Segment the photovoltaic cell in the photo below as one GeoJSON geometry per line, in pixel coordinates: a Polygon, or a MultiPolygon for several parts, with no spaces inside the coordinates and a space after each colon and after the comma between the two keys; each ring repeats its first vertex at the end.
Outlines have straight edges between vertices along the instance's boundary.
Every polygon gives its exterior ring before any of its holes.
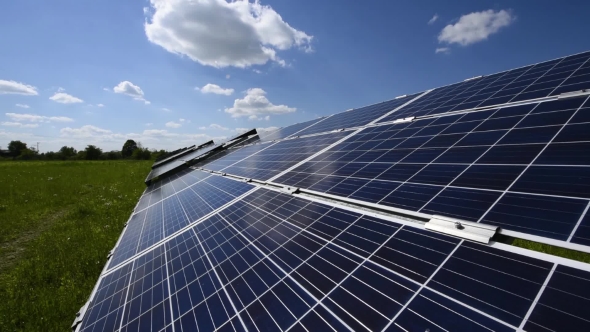
{"type": "Polygon", "coordinates": [[[579,243],[583,240],[574,234],[578,220],[582,217],[590,197],[590,161],[583,149],[590,144],[589,123],[581,122],[590,111],[587,98],[573,98],[441,117],[405,123],[367,128],[275,180],[274,182],[404,209],[432,214],[439,214],[471,221],[479,221],[522,232],[568,241],[573,234],[572,242],[579,243]]]}
{"type": "Polygon", "coordinates": [[[421,116],[439,114],[446,112],[464,110],[478,107],[489,106],[544,97],[558,94],[590,88],[590,52],[584,53],[486,76],[480,79],[463,82],[436,89],[380,121],[385,122],[412,116],[421,116]]]}
{"type": "MultiPolygon", "coordinates": [[[[263,188],[209,173],[186,169],[147,186],[92,294],[78,331],[214,331],[324,331],[328,330],[457,331],[565,331],[590,329],[589,290],[590,270],[587,265],[500,245],[481,245],[425,230],[419,225],[385,219],[263,188]]],[[[225,150],[200,163],[204,168],[260,180],[265,180],[377,204],[496,225],[502,228],[590,246],[590,155],[590,102],[584,97],[538,102],[531,99],[590,88],[590,51],[439,88],[432,91],[369,106],[260,134],[262,143],[225,150]],[[380,124],[353,131],[326,133],[336,129],[366,126],[381,117],[380,124]],[[384,122],[417,115],[414,121],[394,124],[384,122]],[[317,153],[347,136],[351,136],[322,153],[317,153]],[[302,161],[306,161],[293,170],[273,178],[302,161]],[[494,109],[476,110],[472,108],[495,105],[494,109]],[[522,100],[525,105],[501,105],[522,100]],[[444,114],[464,110],[463,114],[444,114]],[[300,138],[291,137],[327,133],[300,138]]]]}
{"type": "MultiPolygon", "coordinates": [[[[202,181],[172,195],[154,203],[147,208],[132,216],[119,242],[108,265],[109,269],[120,264],[138,253],[151,247],[155,244],[219,208],[239,196],[252,189],[250,184],[234,181],[217,176],[206,178],[202,181]]],[[[207,174],[199,171],[195,174],[207,174]]],[[[178,180],[192,175],[188,174],[178,180]]]]}
{"type": "Polygon", "coordinates": [[[113,331],[120,325],[127,330],[142,330],[150,326],[152,330],[217,330],[312,331],[335,330],[427,330],[512,331],[522,325],[527,330],[543,329],[568,330],[587,325],[589,314],[585,308],[586,294],[574,295],[589,282],[589,272],[423,230],[265,189],[259,189],[140,256],[103,276],[82,323],[82,330],[94,330],[107,324],[113,331]],[[566,324],[559,324],[566,316],[574,319],[566,324]]]}
{"type": "Polygon", "coordinates": [[[191,160],[200,156],[210,151],[219,145],[211,144],[210,145],[194,151],[187,154],[178,159],[171,161],[156,168],[152,170],[146,179],[148,181],[154,178],[162,175],[173,170],[178,167],[182,165],[187,161],[191,160]]]}
{"type": "Polygon", "coordinates": [[[323,120],[308,128],[298,132],[297,135],[307,135],[331,131],[333,130],[361,126],[365,125],[384,115],[411,100],[421,94],[417,94],[387,101],[372,105],[350,110],[345,112],[335,114],[323,120]]]}
{"type": "Polygon", "coordinates": [[[339,132],[322,135],[287,140],[272,144],[264,144],[245,147],[237,151],[203,166],[206,169],[222,171],[235,175],[263,180],[267,180],[317,152],[349,134],[349,132],[339,132]]]}

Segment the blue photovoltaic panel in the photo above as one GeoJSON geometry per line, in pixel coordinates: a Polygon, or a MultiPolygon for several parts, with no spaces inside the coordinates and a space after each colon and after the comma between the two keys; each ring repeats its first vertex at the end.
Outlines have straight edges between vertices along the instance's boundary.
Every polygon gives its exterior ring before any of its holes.
{"type": "MultiPolygon", "coordinates": [[[[212,176],[200,182],[159,201],[152,201],[152,205],[131,217],[108,266],[109,269],[123,262],[138,253],[150,247],[169,236],[217,209],[239,196],[245,193],[253,187],[249,184],[230,180],[217,176],[212,176]]],[[[188,174],[180,179],[191,176],[188,174]]],[[[207,174],[199,171],[200,174],[207,174]]]]}
{"type": "Polygon", "coordinates": [[[590,108],[586,98],[569,99],[420,120],[412,122],[367,128],[275,180],[275,182],[389,206],[432,214],[439,214],[471,221],[477,221],[527,233],[563,240],[573,237],[572,242],[585,244],[589,241],[586,221],[578,229],[581,235],[573,234],[590,198],[590,121],[590,108]]]}
{"type": "Polygon", "coordinates": [[[278,142],[271,145],[267,144],[250,146],[241,149],[202,167],[213,170],[220,170],[227,173],[244,177],[262,180],[267,180],[299,162],[316,153],[320,150],[334,143],[351,132],[339,132],[322,135],[287,140],[278,142]]]}
{"type": "Polygon", "coordinates": [[[297,133],[300,136],[326,132],[338,129],[348,128],[362,126],[368,124],[378,118],[393,110],[421,94],[413,95],[387,101],[335,114],[317,123],[312,126],[297,133]]]}
{"type": "Polygon", "coordinates": [[[320,117],[322,118],[315,119],[285,127],[271,132],[270,133],[260,134],[259,135],[262,141],[270,141],[285,138],[297,133],[302,130],[324,119],[324,117],[320,117]]]}
{"type": "Polygon", "coordinates": [[[412,116],[422,116],[469,109],[473,108],[526,100],[590,88],[590,51],[575,55],[495,74],[478,79],[455,84],[436,89],[417,100],[379,121],[385,122],[412,116]]]}
{"type": "Polygon", "coordinates": [[[424,331],[513,331],[523,325],[527,331],[546,329],[557,331],[585,330],[590,327],[586,291],[590,272],[434,233],[264,189],[259,189],[132,261],[104,275],[82,323],[81,330],[115,330],[120,324],[127,331],[151,330],[202,331],[287,331],[365,330],[424,331]]]}

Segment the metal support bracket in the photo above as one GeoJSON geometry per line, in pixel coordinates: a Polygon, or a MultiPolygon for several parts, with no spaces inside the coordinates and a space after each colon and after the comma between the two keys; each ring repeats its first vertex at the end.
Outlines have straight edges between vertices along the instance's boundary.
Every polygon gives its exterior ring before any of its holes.
{"type": "Polygon", "coordinates": [[[472,241],[481,243],[488,244],[497,231],[498,227],[494,226],[461,220],[438,215],[434,215],[425,225],[425,229],[426,229],[441,233],[458,237],[472,241]]]}
{"type": "Polygon", "coordinates": [[[115,249],[114,248],[110,251],[109,252],[107,256],[107,259],[111,258],[113,255],[113,253],[115,249]]]}
{"type": "Polygon", "coordinates": [[[392,122],[395,124],[399,123],[412,122],[415,118],[413,115],[412,117],[408,117],[400,119],[398,119],[392,122]]]}
{"type": "Polygon", "coordinates": [[[79,310],[76,314],[76,317],[72,325],[71,326],[72,331],[75,331],[77,327],[82,321],[89,305],[89,302],[86,302],[79,310]]]}
{"type": "Polygon", "coordinates": [[[563,99],[579,97],[590,95],[590,89],[585,89],[581,90],[562,93],[559,95],[557,97],[558,100],[563,99]]]}
{"type": "Polygon", "coordinates": [[[283,192],[291,195],[295,194],[299,192],[299,188],[295,187],[294,187],[284,186],[286,187],[282,187],[281,190],[283,192]]]}

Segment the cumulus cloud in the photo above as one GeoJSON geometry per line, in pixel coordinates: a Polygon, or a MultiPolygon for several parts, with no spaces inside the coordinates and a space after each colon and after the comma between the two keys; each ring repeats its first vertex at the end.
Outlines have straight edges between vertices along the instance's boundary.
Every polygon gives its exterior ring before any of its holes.
{"type": "Polygon", "coordinates": [[[201,88],[196,87],[196,90],[200,90],[202,94],[207,94],[211,93],[214,94],[230,96],[234,91],[234,89],[224,89],[219,86],[215,84],[209,84],[211,83],[207,84],[201,88]]]}
{"type": "Polygon", "coordinates": [[[38,95],[37,88],[33,86],[18,82],[10,80],[11,81],[5,80],[0,80],[0,94],[8,94],[31,95],[38,95]]]}
{"type": "Polygon", "coordinates": [[[182,124],[172,121],[165,123],[166,128],[167,127],[172,128],[178,128],[182,126],[182,124]]]}
{"type": "Polygon", "coordinates": [[[441,48],[436,48],[435,50],[435,54],[441,53],[448,54],[450,52],[450,48],[446,47],[439,47],[441,48]]]}
{"type": "Polygon", "coordinates": [[[171,112],[171,110],[167,108],[161,108],[162,111],[167,112],[171,112]]]}
{"type": "Polygon", "coordinates": [[[123,94],[132,97],[134,100],[143,101],[146,105],[152,103],[145,99],[143,90],[138,86],[129,81],[123,81],[113,88],[113,91],[116,93],[123,94]]]}
{"type": "Polygon", "coordinates": [[[485,11],[475,12],[461,16],[456,23],[445,26],[438,36],[439,43],[456,44],[465,46],[485,40],[491,35],[497,33],[501,28],[509,26],[515,19],[511,12],[504,10],[495,11],[490,9],[485,11]]]}
{"type": "Polygon", "coordinates": [[[146,124],[144,125],[149,127],[153,125],[153,123],[144,123],[146,124]]]}
{"type": "Polygon", "coordinates": [[[428,22],[428,23],[426,24],[431,25],[437,21],[439,17],[438,14],[435,14],[428,22]]]}
{"type": "Polygon", "coordinates": [[[113,134],[112,131],[104,129],[91,125],[84,125],[83,127],[77,128],[66,127],[61,129],[60,133],[62,137],[84,137],[86,138],[101,135],[109,135],[113,134]]]}
{"type": "Polygon", "coordinates": [[[234,102],[233,107],[224,109],[226,112],[232,115],[232,117],[247,117],[250,119],[256,119],[260,117],[265,117],[271,114],[283,114],[295,112],[296,108],[289,107],[285,105],[274,105],[265,97],[266,93],[263,89],[257,88],[247,89],[245,97],[241,99],[236,99],[234,102]]]}
{"type": "Polygon", "coordinates": [[[265,127],[257,128],[257,132],[269,132],[274,131],[280,128],[275,126],[271,126],[269,127],[265,127]]]}
{"type": "Polygon", "coordinates": [[[283,66],[285,62],[277,55],[277,51],[282,51],[296,47],[308,52],[312,51],[311,42],[313,37],[292,27],[282,19],[280,15],[269,6],[260,5],[260,2],[215,0],[201,1],[179,0],[150,0],[151,10],[145,11],[147,18],[144,28],[149,41],[162,47],[169,52],[185,56],[200,64],[220,68],[231,66],[245,68],[254,65],[261,65],[271,61],[283,66]]]}
{"type": "Polygon", "coordinates": [[[201,130],[213,129],[225,131],[231,130],[229,128],[222,126],[218,124],[213,123],[208,126],[202,126],[198,128],[201,130]]]}
{"type": "Polygon", "coordinates": [[[100,108],[104,107],[104,104],[97,104],[96,106],[100,108]]]}
{"type": "Polygon", "coordinates": [[[62,116],[44,116],[31,114],[15,113],[5,113],[5,115],[13,121],[20,122],[71,122],[75,121],[71,118],[62,116]]]}
{"type": "Polygon", "coordinates": [[[39,126],[40,125],[36,123],[32,124],[25,124],[17,122],[1,122],[0,124],[3,126],[15,127],[22,128],[35,128],[39,126]]]}
{"type": "Polygon", "coordinates": [[[14,106],[27,109],[31,107],[30,106],[26,104],[17,104],[14,106]]]}
{"type": "MultiPolygon", "coordinates": [[[[51,97],[49,99],[56,102],[64,104],[82,103],[83,101],[82,99],[78,98],[66,93],[62,92],[57,92],[51,97]]],[[[59,88],[62,89],[57,91],[63,91],[63,89],[59,88]]]]}

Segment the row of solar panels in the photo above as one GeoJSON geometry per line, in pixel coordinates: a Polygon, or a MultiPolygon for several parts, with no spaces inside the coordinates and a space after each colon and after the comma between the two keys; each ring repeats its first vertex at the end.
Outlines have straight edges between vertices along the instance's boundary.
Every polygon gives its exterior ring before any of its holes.
{"type": "Polygon", "coordinates": [[[352,208],[343,208],[262,188],[256,189],[254,185],[196,171],[182,177],[197,177],[203,180],[137,213],[132,217],[108,267],[99,281],[80,325],[80,331],[143,330],[259,330],[263,331],[302,330],[426,330],[503,331],[548,329],[556,331],[584,330],[589,327],[587,307],[590,273],[587,265],[533,252],[519,252],[501,245],[486,246],[423,230],[419,225],[362,213],[352,208]],[[203,182],[214,180],[216,190],[246,194],[240,197],[219,199],[205,194],[203,182]],[[211,213],[192,214],[200,208],[196,198],[181,199],[185,192],[197,195],[213,208],[227,202],[234,201],[211,213]],[[119,252],[127,252],[129,247],[122,243],[130,243],[139,250],[131,259],[115,260],[119,252]],[[139,227],[144,228],[138,241],[133,236],[139,227]]]}
{"type": "Polygon", "coordinates": [[[150,172],[146,178],[145,182],[148,186],[155,180],[161,180],[184,170],[192,163],[211,154],[242,143],[248,142],[252,136],[256,134],[256,129],[252,129],[239,134],[221,143],[215,144],[212,140],[201,144],[198,146],[193,146],[177,153],[163,160],[154,163],[150,172]]]}
{"type": "Polygon", "coordinates": [[[590,329],[590,267],[585,264],[495,243],[483,245],[426,230],[424,224],[406,221],[417,216],[426,221],[434,215],[458,218],[458,228],[471,223],[492,225],[519,232],[513,234],[586,250],[590,239],[588,157],[590,104],[583,90],[576,99],[558,94],[587,89],[589,52],[476,79],[284,128],[258,137],[259,143],[222,150],[200,161],[196,166],[219,174],[187,169],[148,186],[74,327],[79,331],[144,330],[188,331],[231,330],[393,330],[397,331],[480,330],[544,330],[565,331],[590,329]],[[403,219],[373,213],[367,208],[404,214],[403,219]],[[290,194],[278,192],[277,186],[287,188],[290,194]],[[294,186],[304,193],[292,195],[294,186]]]}

